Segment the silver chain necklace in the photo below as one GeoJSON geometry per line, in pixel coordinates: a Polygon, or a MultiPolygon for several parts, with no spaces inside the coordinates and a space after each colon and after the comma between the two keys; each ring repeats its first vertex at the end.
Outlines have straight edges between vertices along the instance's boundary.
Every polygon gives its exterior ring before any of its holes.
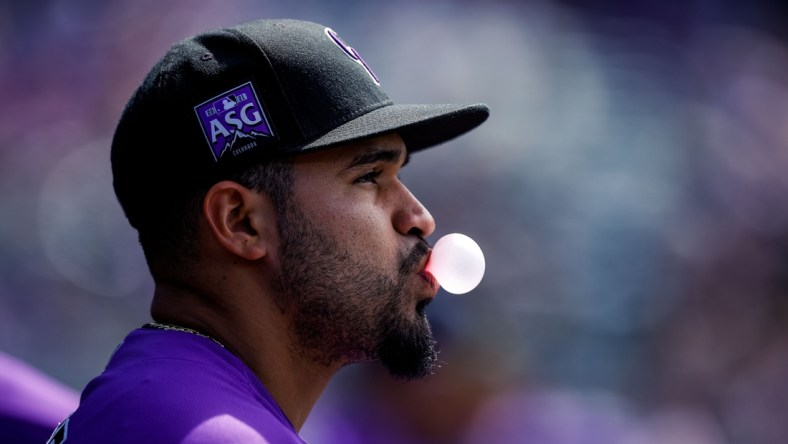
{"type": "Polygon", "coordinates": [[[219,341],[213,337],[205,334],[193,329],[176,325],[156,322],[146,323],[144,327],[149,327],[164,330],[176,331],[188,333],[212,340],[214,342],[224,348],[225,346],[219,341]]]}

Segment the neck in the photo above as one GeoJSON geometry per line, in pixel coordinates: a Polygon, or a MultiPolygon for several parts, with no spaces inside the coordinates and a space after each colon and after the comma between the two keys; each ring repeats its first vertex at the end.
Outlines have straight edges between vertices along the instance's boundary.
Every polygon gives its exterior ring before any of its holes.
{"type": "Polygon", "coordinates": [[[157,283],[151,311],[154,321],[192,329],[216,340],[237,356],[253,371],[275,400],[295,429],[299,431],[333,375],[339,370],[341,364],[326,365],[314,361],[298,351],[288,316],[280,311],[269,297],[247,298],[207,298],[178,286],[157,283]],[[210,300],[222,300],[222,305],[205,303],[210,300]],[[243,299],[244,304],[231,302],[243,299]],[[248,301],[258,301],[251,305],[248,301]]]}

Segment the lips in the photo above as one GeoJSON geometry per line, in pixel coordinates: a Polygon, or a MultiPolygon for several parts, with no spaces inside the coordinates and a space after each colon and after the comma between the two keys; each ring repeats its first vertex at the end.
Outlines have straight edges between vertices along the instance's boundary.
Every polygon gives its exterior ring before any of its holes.
{"type": "Polygon", "coordinates": [[[420,265],[418,275],[425,281],[432,291],[431,298],[433,298],[436,296],[439,289],[439,284],[435,278],[426,268],[427,264],[429,263],[430,251],[424,257],[420,265]]]}
{"type": "Polygon", "coordinates": [[[437,281],[432,274],[425,270],[425,271],[420,272],[419,274],[428,284],[433,290],[434,292],[433,296],[438,293],[439,285],[437,281]]]}
{"type": "Polygon", "coordinates": [[[431,253],[431,247],[425,240],[420,239],[413,247],[402,262],[400,268],[400,276],[405,277],[412,276],[415,274],[419,276],[424,284],[426,290],[424,293],[425,298],[421,302],[429,303],[436,295],[439,289],[439,284],[432,274],[426,269],[431,253]]]}

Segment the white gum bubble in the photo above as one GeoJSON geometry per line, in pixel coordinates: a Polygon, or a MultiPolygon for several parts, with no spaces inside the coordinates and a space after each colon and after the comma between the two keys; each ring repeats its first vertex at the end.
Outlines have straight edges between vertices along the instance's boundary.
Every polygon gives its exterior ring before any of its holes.
{"type": "Polygon", "coordinates": [[[473,290],[480,282],[485,272],[485,259],[480,247],[474,240],[464,234],[452,233],[444,236],[435,243],[426,269],[438,282],[443,289],[452,294],[463,294],[473,290]]]}

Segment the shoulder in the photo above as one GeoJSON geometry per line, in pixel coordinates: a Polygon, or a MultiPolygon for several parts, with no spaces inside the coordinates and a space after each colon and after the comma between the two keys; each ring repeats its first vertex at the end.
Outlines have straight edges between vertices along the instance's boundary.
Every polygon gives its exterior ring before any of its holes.
{"type": "Polygon", "coordinates": [[[64,443],[101,442],[191,443],[212,442],[301,442],[281,439],[289,434],[297,439],[295,432],[279,415],[278,407],[264,396],[259,383],[236,357],[210,341],[176,332],[142,332],[137,334],[132,333],[116,351],[104,372],[88,384],[83,393],[82,402],[67,424],[69,440],[64,443]],[[88,441],[81,441],[75,436],[90,437],[88,441]]]}
{"type": "Polygon", "coordinates": [[[89,444],[110,442],[118,444],[146,443],[153,444],[212,444],[220,442],[226,444],[306,444],[293,429],[289,429],[274,421],[264,425],[259,421],[250,422],[229,414],[220,414],[195,422],[181,422],[177,425],[169,423],[160,424],[150,423],[108,421],[99,423],[82,421],[76,413],[63,421],[53,433],[47,444],[89,444]]]}

